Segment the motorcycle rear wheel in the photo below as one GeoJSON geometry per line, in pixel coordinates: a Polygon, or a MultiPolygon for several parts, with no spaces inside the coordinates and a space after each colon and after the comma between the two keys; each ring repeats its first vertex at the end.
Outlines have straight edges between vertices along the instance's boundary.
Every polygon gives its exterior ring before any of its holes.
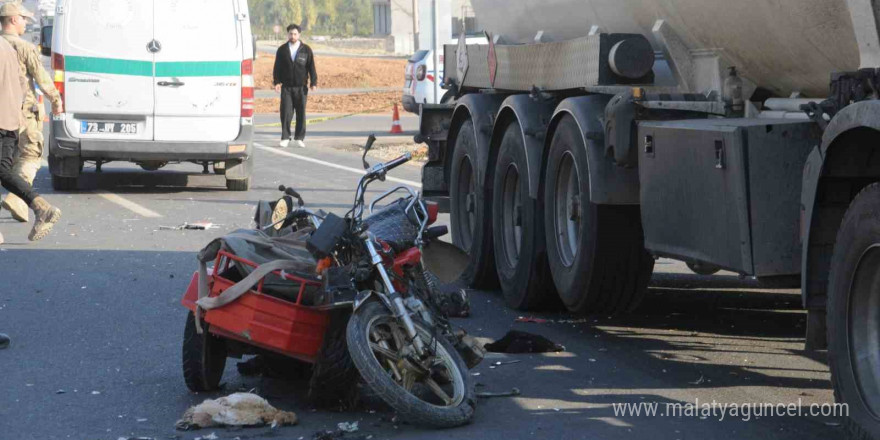
{"type": "Polygon", "coordinates": [[[473,417],[475,406],[474,386],[465,364],[451,343],[422,322],[416,321],[415,326],[431,355],[428,361],[418,362],[400,352],[409,348],[403,327],[384,305],[378,302],[369,302],[356,311],[350,319],[347,328],[347,344],[353,361],[367,385],[385,402],[397,411],[399,415],[410,422],[438,428],[448,428],[468,424],[473,417]]]}

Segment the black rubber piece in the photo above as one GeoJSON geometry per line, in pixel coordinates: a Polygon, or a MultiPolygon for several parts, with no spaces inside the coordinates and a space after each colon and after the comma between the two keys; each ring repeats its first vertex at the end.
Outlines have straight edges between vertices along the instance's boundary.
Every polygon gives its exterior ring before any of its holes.
{"type": "MultiPolygon", "coordinates": [[[[413,424],[439,428],[451,428],[469,423],[473,418],[475,407],[475,399],[474,386],[465,364],[453,346],[443,337],[436,335],[434,339],[438,344],[442,344],[446,351],[454,358],[457,369],[465,389],[462,401],[456,406],[442,407],[423,401],[399,386],[378,362],[369,345],[370,339],[368,326],[374,318],[390,314],[387,308],[379,302],[368,302],[352,315],[347,328],[347,340],[351,356],[366,384],[379,398],[393,408],[405,420],[413,424]]],[[[415,325],[427,328],[420,322],[416,320],[415,325]]]]}
{"type": "Polygon", "coordinates": [[[477,180],[478,172],[477,149],[473,123],[469,120],[462,124],[457,135],[451,163],[450,188],[450,215],[453,243],[469,254],[470,262],[462,278],[467,284],[479,288],[494,288],[498,286],[493,251],[491,221],[488,211],[492,201],[484,199],[487,193],[477,180]],[[462,209],[468,202],[469,188],[461,188],[459,180],[465,163],[469,163],[476,188],[475,196],[471,201],[475,219],[470,243],[465,243],[463,224],[465,214],[462,209]]]}
{"type": "Polygon", "coordinates": [[[212,391],[218,389],[226,365],[227,351],[225,341],[221,338],[208,333],[208,323],[202,323],[203,333],[199,334],[196,329],[194,313],[189,311],[186,322],[182,350],[182,363],[184,380],[188,388],[194,392],[212,391]]]}
{"type": "Polygon", "coordinates": [[[73,191],[77,189],[78,185],[78,178],[74,177],[65,177],[59,176],[52,174],[51,177],[52,188],[57,191],[73,191]]]}
{"type": "Polygon", "coordinates": [[[248,191],[250,187],[250,182],[251,178],[249,177],[244,179],[227,179],[226,184],[227,190],[232,191],[248,191]]]}
{"type": "MultiPolygon", "coordinates": [[[[851,321],[850,305],[856,272],[863,255],[872,247],[880,244],[880,184],[875,183],[862,190],[851,203],[843,219],[835,242],[830,270],[826,322],[828,346],[828,360],[835,400],[848,405],[850,416],[843,421],[848,438],[860,440],[880,440],[880,416],[874,414],[864,402],[862,396],[877,396],[880,392],[875,386],[868,390],[868,381],[860,380],[854,369],[853,360],[856,354],[876,353],[878,346],[850,346],[855,343],[850,333],[851,321]]],[[[872,289],[875,306],[880,291],[872,289]]],[[[866,338],[858,338],[864,343],[866,338]]]]}
{"type": "Polygon", "coordinates": [[[565,116],[557,128],[552,140],[547,162],[546,180],[544,192],[544,219],[548,258],[554,283],[561,300],[570,311],[577,313],[592,313],[611,314],[631,311],[637,307],[644,295],[653,270],[654,259],[645,249],[639,208],[635,206],[594,205],[589,199],[590,189],[586,146],[577,124],[571,116],[565,116]],[[556,184],[562,160],[566,155],[570,155],[579,173],[579,200],[581,221],[576,254],[569,266],[564,263],[556,238],[556,184]]]}
{"type": "Polygon", "coordinates": [[[343,317],[341,314],[331,318],[331,323],[325,334],[323,343],[316,362],[313,367],[309,383],[308,396],[312,403],[319,407],[339,409],[350,409],[355,407],[357,402],[357,383],[360,376],[350,357],[346,340],[347,313],[343,317]]]}

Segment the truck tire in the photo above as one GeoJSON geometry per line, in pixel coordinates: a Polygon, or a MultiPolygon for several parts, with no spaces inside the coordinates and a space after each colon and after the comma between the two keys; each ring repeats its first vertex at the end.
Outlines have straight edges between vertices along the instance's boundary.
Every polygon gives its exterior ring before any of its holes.
{"type": "Polygon", "coordinates": [[[637,206],[596,205],[591,202],[587,150],[576,122],[571,116],[565,116],[561,121],[552,139],[546,167],[544,195],[544,218],[548,258],[553,280],[562,302],[570,311],[578,313],[611,313],[631,311],[638,305],[645,293],[654,265],[654,259],[645,249],[639,210],[637,206]]]}
{"type": "Polygon", "coordinates": [[[836,402],[848,404],[849,416],[844,422],[850,439],[880,439],[880,351],[876,345],[880,335],[880,283],[880,183],[875,183],[862,190],[851,203],[844,217],[835,242],[831,264],[827,305],[827,322],[828,358],[836,402]]]}
{"type": "Polygon", "coordinates": [[[184,380],[188,388],[194,392],[212,391],[218,389],[225,368],[227,355],[226,344],[224,340],[208,332],[208,325],[202,322],[203,333],[199,334],[196,329],[194,312],[188,312],[184,333],[184,339],[182,349],[182,363],[184,380]]]}
{"type": "Polygon", "coordinates": [[[466,283],[478,288],[491,288],[497,286],[497,278],[494,261],[491,226],[487,213],[487,205],[481,196],[484,192],[477,179],[477,150],[473,122],[469,119],[461,127],[456,138],[451,164],[450,190],[451,222],[453,243],[467,253],[470,258],[469,265],[462,277],[466,283]]]}
{"type": "Polygon", "coordinates": [[[78,183],[78,178],[74,177],[65,177],[59,176],[52,174],[51,177],[52,188],[57,191],[73,191],[77,189],[78,183]]]}
{"type": "Polygon", "coordinates": [[[528,196],[529,182],[527,160],[519,123],[513,122],[507,128],[502,139],[493,177],[493,190],[492,219],[495,262],[499,281],[506,301],[510,307],[521,310],[528,310],[544,306],[554,298],[544,244],[543,220],[537,201],[528,196]]]}

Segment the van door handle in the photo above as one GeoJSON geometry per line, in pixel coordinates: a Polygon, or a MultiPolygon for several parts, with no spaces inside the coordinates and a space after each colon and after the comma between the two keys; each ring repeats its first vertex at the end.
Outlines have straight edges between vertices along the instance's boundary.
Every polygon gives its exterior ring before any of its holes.
{"type": "Polygon", "coordinates": [[[157,83],[159,84],[157,85],[164,87],[175,87],[184,86],[185,84],[184,82],[174,81],[171,82],[167,81],[161,81],[157,83]]]}

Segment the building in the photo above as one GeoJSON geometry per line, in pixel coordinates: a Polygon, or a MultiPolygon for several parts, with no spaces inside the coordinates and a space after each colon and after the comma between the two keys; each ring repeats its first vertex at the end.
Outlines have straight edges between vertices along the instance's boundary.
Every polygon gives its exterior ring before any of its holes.
{"type": "MultiPolygon", "coordinates": [[[[374,35],[378,37],[386,37],[386,50],[398,54],[412,54],[417,49],[413,29],[413,0],[372,0],[373,10],[374,35]]],[[[476,31],[476,22],[470,0],[437,0],[439,8],[441,44],[445,44],[460,33],[463,16],[466,29],[470,32],[476,31]]],[[[429,48],[432,43],[432,0],[417,0],[419,10],[419,48],[429,48]]]]}

